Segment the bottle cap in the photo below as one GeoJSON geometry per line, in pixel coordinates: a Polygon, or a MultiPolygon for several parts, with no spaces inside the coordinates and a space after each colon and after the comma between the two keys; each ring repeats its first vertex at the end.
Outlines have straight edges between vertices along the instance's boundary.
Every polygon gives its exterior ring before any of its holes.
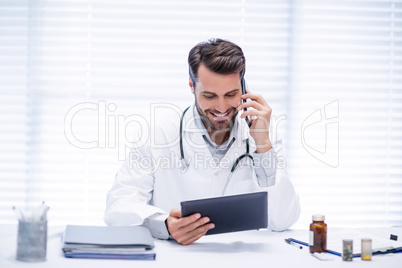
{"type": "Polygon", "coordinates": [[[316,214],[312,216],[312,220],[315,221],[325,221],[325,215],[317,214],[316,214]]]}

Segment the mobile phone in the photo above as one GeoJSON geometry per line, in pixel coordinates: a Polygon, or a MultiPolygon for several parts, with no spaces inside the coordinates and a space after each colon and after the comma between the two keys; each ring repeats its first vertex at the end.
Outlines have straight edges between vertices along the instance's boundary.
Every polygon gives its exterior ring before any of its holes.
{"type": "MultiPolygon", "coordinates": [[[[246,93],[246,83],[244,78],[241,78],[241,85],[242,95],[245,95],[246,93]]],[[[246,115],[245,119],[249,127],[251,126],[251,122],[249,118],[246,115]]],[[[248,102],[247,101],[246,99],[242,99],[242,103],[248,102]]],[[[247,108],[244,108],[243,110],[244,112],[247,111],[247,108]]]]}

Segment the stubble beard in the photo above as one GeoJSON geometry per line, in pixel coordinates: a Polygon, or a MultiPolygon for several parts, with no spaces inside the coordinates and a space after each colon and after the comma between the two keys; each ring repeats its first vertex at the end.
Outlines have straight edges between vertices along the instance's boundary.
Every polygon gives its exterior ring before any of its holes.
{"type": "Polygon", "coordinates": [[[214,120],[209,118],[208,115],[211,112],[221,113],[220,112],[207,109],[208,110],[203,111],[199,105],[197,99],[195,99],[195,105],[197,110],[206,129],[209,134],[213,133],[217,131],[221,132],[226,131],[230,132],[233,128],[238,111],[233,107],[225,112],[226,113],[230,112],[230,113],[234,112],[233,113],[232,117],[226,120],[218,121],[219,120],[214,120]]]}

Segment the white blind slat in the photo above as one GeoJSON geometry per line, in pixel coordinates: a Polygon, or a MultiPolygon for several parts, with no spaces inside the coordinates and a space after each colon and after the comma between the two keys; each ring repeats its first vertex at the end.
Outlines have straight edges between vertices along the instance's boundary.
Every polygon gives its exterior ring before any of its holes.
{"type": "Polygon", "coordinates": [[[332,225],[385,225],[402,224],[402,108],[402,48],[402,3],[398,1],[236,1],[77,1],[5,1],[0,1],[0,130],[0,222],[15,222],[15,216],[9,211],[12,205],[45,201],[51,206],[50,224],[94,223],[101,224],[105,203],[105,196],[121,163],[120,159],[121,147],[131,135],[135,121],[120,129],[115,123],[119,116],[142,115],[148,118],[151,103],[168,102],[183,108],[195,101],[188,87],[187,53],[197,42],[213,37],[226,38],[239,44],[244,50],[247,60],[246,80],[251,90],[262,94],[273,108],[273,117],[278,119],[278,128],[284,136],[288,161],[288,171],[301,197],[303,213],[296,227],[305,228],[313,213],[324,212],[332,225]],[[72,108],[89,102],[94,108],[77,111],[73,120],[72,130],[78,140],[85,142],[98,141],[98,148],[86,149],[76,147],[66,138],[64,121],[72,108]],[[311,114],[321,109],[322,121],[315,124],[305,125],[311,114]],[[334,117],[327,119],[325,109],[336,113],[334,117]],[[326,164],[325,160],[337,162],[336,168],[326,164]],[[97,114],[104,108],[105,122],[97,114]],[[334,143],[339,150],[331,151],[334,143]]]}

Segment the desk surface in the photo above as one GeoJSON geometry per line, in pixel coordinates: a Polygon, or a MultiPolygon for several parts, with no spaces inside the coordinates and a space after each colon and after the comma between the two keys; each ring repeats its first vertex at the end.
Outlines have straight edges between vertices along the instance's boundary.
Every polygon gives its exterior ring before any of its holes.
{"type": "MultiPolygon", "coordinates": [[[[101,268],[116,265],[120,268],[129,267],[167,267],[282,267],[384,267],[401,267],[402,261],[402,253],[373,256],[372,262],[362,261],[358,258],[354,258],[353,262],[343,262],[341,257],[333,256],[334,260],[330,261],[322,261],[310,256],[307,246],[301,250],[285,243],[284,238],[299,236],[308,231],[304,230],[290,230],[283,232],[273,232],[266,230],[241,232],[226,234],[206,236],[189,246],[182,246],[173,241],[155,240],[156,261],[118,260],[70,259],[62,257],[60,238],[65,227],[49,227],[48,238],[47,261],[39,263],[26,263],[15,260],[17,225],[0,225],[0,268],[25,267],[55,267],[59,268],[68,267],[94,267],[101,268]]],[[[390,233],[397,234],[401,239],[402,235],[402,227],[401,228],[362,229],[366,232],[388,238],[390,233]]]]}

